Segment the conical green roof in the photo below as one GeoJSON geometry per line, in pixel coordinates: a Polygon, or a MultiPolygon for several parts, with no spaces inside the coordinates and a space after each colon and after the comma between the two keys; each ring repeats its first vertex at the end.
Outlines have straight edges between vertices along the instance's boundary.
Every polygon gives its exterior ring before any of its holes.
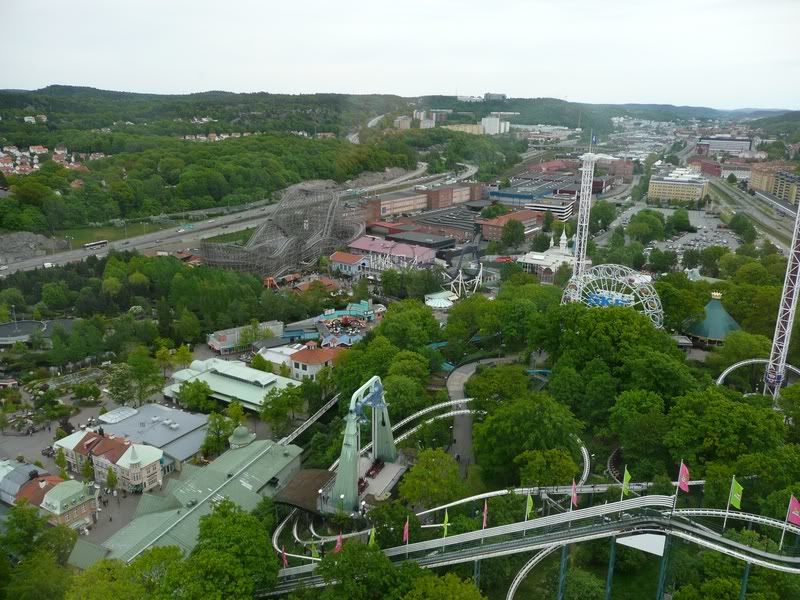
{"type": "Polygon", "coordinates": [[[723,306],[720,300],[720,294],[714,293],[711,300],[707,303],[704,309],[705,317],[703,320],[692,323],[687,329],[688,334],[695,337],[712,341],[722,341],[732,332],[740,329],[739,325],[729,314],[723,306]]]}

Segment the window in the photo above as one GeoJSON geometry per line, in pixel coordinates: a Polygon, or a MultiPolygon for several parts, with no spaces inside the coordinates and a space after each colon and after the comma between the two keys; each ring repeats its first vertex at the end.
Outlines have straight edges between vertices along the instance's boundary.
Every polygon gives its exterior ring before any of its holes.
{"type": "Polygon", "coordinates": [[[305,371],[309,370],[308,369],[308,366],[305,364],[302,365],[302,370],[305,371]]]}
{"type": "Polygon", "coordinates": [[[295,361],[294,363],[294,367],[295,369],[299,369],[300,368],[300,364],[299,363],[295,361]]]}

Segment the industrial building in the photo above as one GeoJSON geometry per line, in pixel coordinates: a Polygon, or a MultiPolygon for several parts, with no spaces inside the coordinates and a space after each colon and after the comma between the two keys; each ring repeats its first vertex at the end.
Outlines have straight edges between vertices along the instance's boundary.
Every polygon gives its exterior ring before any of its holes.
{"type": "Polygon", "coordinates": [[[525,233],[525,239],[530,240],[535,234],[541,230],[541,226],[543,219],[543,213],[527,209],[515,211],[490,219],[479,219],[475,222],[481,227],[481,233],[483,238],[488,241],[499,241],[502,237],[503,230],[506,224],[511,221],[518,221],[523,224],[525,233]]]}
{"type": "Polygon", "coordinates": [[[255,440],[255,435],[240,425],[229,438],[230,449],[203,468],[188,464],[177,478],[171,478],[163,494],[147,493],[142,496],[131,521],[99,546],[82,539],[74,547],[68,561],[70,565],[84,569],[105,558],[130,562],[144,551],[154,546],[177,546],[185,555],[189,555],[196,545],[201,518],[211,513],[215,503],[221,498],[229,498],[246,511],[252,511],[263,497],[273,497],[300,469],[301,448],[292,444],[282,445],[270,440],[255,440]]]}
{"type": "Polygon", "coordinates": [[[435,250],[441,250],[455,247],[456,241],[453,237],[440,235],[424,232],[411,231],[385,235],[386,240],[419,246],[429,248],[435,250]]]}
{"type": "Polygon", "coordinates": [[[720,176],[724,179],[728,177],[731,173],[735,176],[737,180],[749,180],[751,175],[752,165],[748,163],[722,163],[720,169],[720,176]]]}
{"type": "MultiPolygon", "coordinates": [[[[248,349],[249,344],[242,343],[240,339],[243,329],[251,327],[247,325],[214,332],[207,335],[207,345],[213,350],[221,355],[224,355],[248,349]]],[[[272,336],[280,337],[283,332],[283,324],[279,321],[267,321],[259,324],[259,328],[263,330],[269,330],[272,336]]]]}
{"type": "Polygon", "coordinates": [[[162,390],[165,397],[175,400],[183,383],[195,381],[204,381],[212,390],[211,397],[223,402],[229,403],[239,399],[243,407],[256,412],[260,412],[266,395],[273,389],[280,390],[288,386],[297,385],[295,381],[288,378],[250,368],[243,362],[211,358],[204,360],[194,360],[188,368],[177,371],[172,375],[172,382],[162,390]]]}
{"type": "Polygon", "coordinates": [[[705,175],[712,177],[720,177],[722,172],[721,164],[716,161],[710,159],[694,156],[687,161],[690,169],[695,170],[705,175]]]}
{"type": "Polygon", "coordinates": [[[450,125],[443,125],[442,128],[450,130],[455,131],[466,133],[474,135],[483,135],[484,131],[481,124],[454,124],[450,125]]]}
{"type": "Polygon", "coordinates": [[[698,142],[698,145],[707,146],[707,153],[721,153],[738,154],[742,152],[746,152],[752,150],[752,139],[744,137],[734,137],[722,135],[716,135],[708,137],[701,137],[698,142]]]}
{"type": "Polygon", "coordinates": [[[174,470],[180,470],[184,464],[200,454],[207,430],[208,415],[188,412],[154,403],[148,403],[138,408],[120,407],[98,417],[104,432],[125,438],[138,444],[144,444],[162,450],[164,455],[161,461],[162,474],[166,474],[174,470]]]}
{"type": "Polygon", "coordinates": [[[367,221],[374,221],[383,219],[389,216],[417,213],[426,209],[428,205],[428,198],[425,191],[397,191],[379,195],[373,198],[368,199],[366,203],[367,221]]]}
{"type": "Polygon", "coordinates": [[[476,219],[479,213],[463,205],[460,205],[433,211],[429,211],[413,218],[413,222],[417,226],[417,230],[438,235],[454,238],[460,242],[472,240],[476,233],[476,219]]]}
{"type": "Polygon", "coordinates": [[[655,175],[650,178],[648,190],[648,199],[655,200],[697,201],[703,198],[708,190],[708,182],[706,178],[689,168],[677,168],[665,175],[655,175]]]}

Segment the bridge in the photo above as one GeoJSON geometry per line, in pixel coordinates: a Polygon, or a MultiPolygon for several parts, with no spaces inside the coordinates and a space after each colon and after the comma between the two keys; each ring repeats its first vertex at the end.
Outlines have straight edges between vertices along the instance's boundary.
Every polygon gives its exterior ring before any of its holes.
{"type": "MultiPolygon", "coordinates": [[[[672,536],[754,565],[786,573],[800,574],[800,557],[763,551],[726,538],[698,522],[698,518],[724,518],[726,511],[714,509],[673,509],[675,496],[651,495],[615,502],[442,538],[396,546],[383,551],[395,565],[411,559],[424,568],[434,568],[535,551],[550,553],[567,545],[611,537],[620,538],[647,533],[672,536]]],[[[318,587],[324,585],[322,578],[314,573],[317,565],[315,561],[305,565],[281,569],[276,589],[255,594],[260,597],[284,594],[300,587],[318,587]]],[[[785,524],[781,521],[748,513],[730,512],[728,518],[781,530],[785,524]]],[[[786,532],[800,534],[800,526],[786,525],[786,532]]],[[[538,561],[522,567],[528,571],[546,556],[535,555],[538,561]]],[[[516,588],[513,581],[510,596],[516,588]]],[[[521,581],[525,573],[518,576],[521,581]]]]}

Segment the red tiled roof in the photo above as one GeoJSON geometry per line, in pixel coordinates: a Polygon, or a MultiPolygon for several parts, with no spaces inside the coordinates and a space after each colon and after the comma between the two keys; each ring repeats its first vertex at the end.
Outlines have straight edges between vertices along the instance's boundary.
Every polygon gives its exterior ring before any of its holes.
{"type": "Polygon", "coordinates": [[[50,475],[45,475],[31,480],[24,484],[18,491],[15,498],[17,502],[24,498],[31,504],[35,506],[40,506],[46,493],[58,484],[64,481],[61,477],[50,475]]]}
{"type": "Polygon", "coordinates": [[[335,347],[337,348],[305,348],[296,352],[291,355],[291,360],[297,362],[310,365],[320,365],[334,359],[336,355],[344,351],[344,348],[335,347]]]}
{"type": "Polygon", "coordinates": [[[335,251],[330,257],[330,262],[336,262],[344,264],[353,264],[357,263],[365,258],[362,256],[340,251],[335,251]]]}
{"type": "Polygon", "coordinates": [[[113,463],[116,463],[119,458],[125,453],[130,446],[130,442],[121,437],[108,435],[100,436],[100,434],[95,432],[88,432],[75,447],[75,452],[88,456],[90,449],[94,456],[103,456],[113,463]]]}

